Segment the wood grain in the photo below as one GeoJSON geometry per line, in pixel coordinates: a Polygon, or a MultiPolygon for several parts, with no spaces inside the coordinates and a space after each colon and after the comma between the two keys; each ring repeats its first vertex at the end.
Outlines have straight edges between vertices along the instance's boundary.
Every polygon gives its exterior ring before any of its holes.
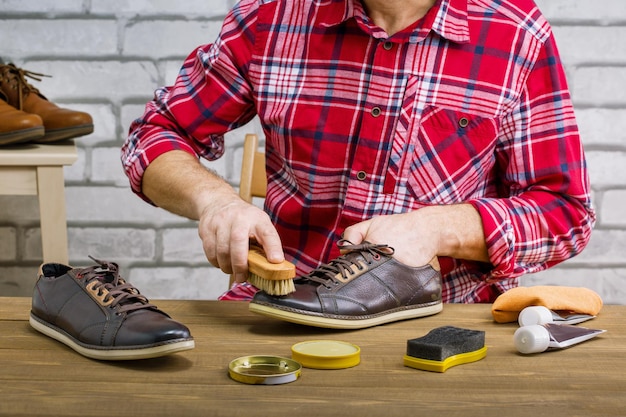
{"type": "Polygon", "coordinates": [[[195,350],[161,358],[131,362],[101,362],[84,358],[59,343],[32,330],[28,324],[30,298],[0,298],[0,415],[23,416],[112,416],[324,416],[328,415],[387,416],[423,415],[428,416],[626,416],[626,306],[605,306],[599,317],[584,325],[608,330],[602,336],[569,349],[527,356],[516,353],[512,341],[515,324],[497,324],[491,319],[490,305],[446,305],[443,312],[434,316],[355,331],[320,329],[279,322],[249,313],[245,303],[208,301],[154,301],[157,305],[190,328],[196,340],[195,350]],[[353,368],[341,370],[304,369],[300,379],[290,384],[273,386],[255,386],[238,383],[228,378],[227,363],[240,356],[262,354],[290,356],[290,347],[298,341],[335,338],[361,346],[361,364],[353,368]],[[430,330],[443,325],[486,331],[487,357],[479,362],[454,367],[443,373],[426,372],[402,366],[407,340],[424,335],[430,330]]]}

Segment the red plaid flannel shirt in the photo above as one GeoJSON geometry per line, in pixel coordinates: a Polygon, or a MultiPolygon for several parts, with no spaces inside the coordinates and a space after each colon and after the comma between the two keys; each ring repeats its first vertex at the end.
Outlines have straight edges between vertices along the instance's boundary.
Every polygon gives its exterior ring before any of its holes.
{"type": "Polygon", "coordinates": [[[492,265],[453,259],[441,259],[444,276],[443,299],[447,302],[487,302],[516,284],[520,275],[545,269],[579,253],[586,246],[595,220],[583,150],[562,66],[549,24],[531,0],[439,0],[423,19],[391,37],[370,22],[359,0],[241,0],[227,16],[218,39],[195,50],[184,63],[174,86],[158,89],[142,117],[134,122],[121,154],[133,191],[141,195],[142,174],[150,162],[161,154],[177,148],[213,161],[224,153],[224,132],[242,126],[258,115],[266,138],[268,190],[265,206],[281,237],[286,254],[303,273],[337,256],[336,242],[346,226],[376,216],[415,210],[426,205],[469,202],[481,215],[492,265]]]}

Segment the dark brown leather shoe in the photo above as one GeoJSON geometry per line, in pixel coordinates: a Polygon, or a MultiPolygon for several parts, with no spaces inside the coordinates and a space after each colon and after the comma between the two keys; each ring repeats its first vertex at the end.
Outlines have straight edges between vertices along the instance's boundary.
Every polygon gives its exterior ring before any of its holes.
{"type": "Polygon", "coordinates": [[[8,104],[24,112],[38,115],[43,121],[46,134],[35,142],[43,143],[54,142],[82,136],[92,133],[94,128],[92,118],[88,113],[62,108],[49,101],[34,87],[26,81],[26,77],[40,81],[43,75],[18,68],[12,64],[0,64],[0,90],[6,95],[8,104]]]}
{"type": "Polygon", "coordinates": [[[26,113],[15,108],[7,103],[8,99],[0,90],[0,145],[16,144],[18,143],[41,139],[45,133],[42,119],[38,115],[26,113]]]}
{"type": "Polygon", "coordinates": [[[342,245],[342,256],[300,278],[295,281],[296,292],[284,296],[272,296],[262,291],[256,293],[249,305],[250,311],[290,322],[319,327],[346,329],[356,329],[374,326],[395,321],[432,315],[441,311],[443,307],[441,299],[441,275],[437,259],[422,267],[414,268],[400,263],[393,258],[393,249],[385,245],[375,245],[367,243],[360,245],[342,245]]]}
{"type": "Polygon", "coordinates": [[[30,323],[33,328],[65,344],[80,354],[90,358],[104,360],[131,360],[157,357],[194,348],[194,341],[187,327],[176,321],[152,304],[134,287],[118,275],[118,264],[95,260],[98,265],[80,269],[74,269],[66,265],[51,263],[42,265],[39,278],[34,289],[30,319],[30,323]]]}

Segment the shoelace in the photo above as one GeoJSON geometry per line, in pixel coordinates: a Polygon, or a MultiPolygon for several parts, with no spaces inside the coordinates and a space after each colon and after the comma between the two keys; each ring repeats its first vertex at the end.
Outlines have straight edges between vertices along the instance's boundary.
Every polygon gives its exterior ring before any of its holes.
{"type": "Polygon", "coordinates": [[[388,257],[394,253],[394,249],[385,244],[373,244],[366,242],[356,245],[346,240],[341,240],[337,243],[343,254],[326,264],[324,264],[312,271],[308,275],[301,277],[325,286],[330,289],[332,284],[339,284],[342,280],[346,280],[358,271],[361,271],[369,265],[376,261],[380,260],[383,256],[388,257]],[[364,260],[366,265],[362,265],[364,260]]]}
{"type": "Polygon", "coordinates": [[[43,77],[51,77],[48,75],[34,72],[16,67],[14,64],[0,64],[0,83],[6,82],[11,89],[18,90],[18,104],[17,108],[22,111],[23,97],[31,93],[40,94],[38,89],[28,83],[26,79],[27,77],[37,81],[41,81],[43,77]]]}
{"type": "Polygon", "coordinates": [[[140,294],[139,290],[119,276],[117,263],[98,260],[90,256],[91,259],[98,264],[81,270],[77,275],[79,279],[83,279],[89,283],[85,286],[95,293],[101,301],[103,305],[112,307],[119,306],[117,313],[129,312],[141,309],[152,308],[156,309],[156,306],[150,304],[147,298],[140,294]]]}

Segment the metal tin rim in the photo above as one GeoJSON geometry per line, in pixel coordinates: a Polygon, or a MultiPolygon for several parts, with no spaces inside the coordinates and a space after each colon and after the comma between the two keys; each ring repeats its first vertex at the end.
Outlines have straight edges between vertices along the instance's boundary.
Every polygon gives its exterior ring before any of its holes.
{"type": "Polygon", "coordinates": [[[229,376],[236,381],[248,384],[271,385],[283,384],[292,382],[298,379],[301,374],[302,365],[298,362],[292,359],[271,355],[253,355],[236,358],[229,363],[229,376]]]}

